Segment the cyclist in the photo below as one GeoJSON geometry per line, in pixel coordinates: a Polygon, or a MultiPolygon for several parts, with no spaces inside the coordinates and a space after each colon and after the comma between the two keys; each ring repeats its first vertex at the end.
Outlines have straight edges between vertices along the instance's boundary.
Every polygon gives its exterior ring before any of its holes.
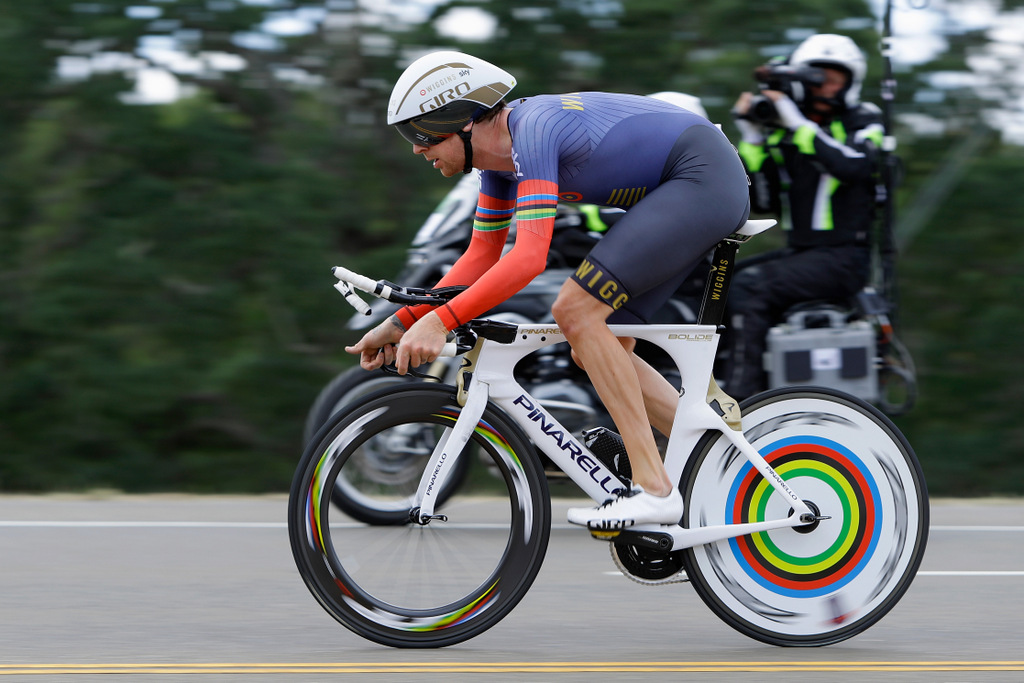
{"type": "Polygon", "coordinates": [[[768,330],[789,306],[815,299],[842,299],[853,295],[866,285],[870,267],[870,239],[874,217],[877,160],[883,134],[879,107],[859,100],[866,71],[866,60],[856,44],[846,36],[819,33],[806,39],[790,55],[788,66],[822,68],[824,83],[793,89],[794,98],[773,89],[761,93],[772,101],[778,119],[765,122],[748,119],[753,94],[743,92],[733,109],[742,138],[738,149],[751,177],[752,206],[755,211],[779,213],[788,205],[787,248],[740,263],[729,298],[725,346],[730,352],[724,379],[725,389],[733,398],[742,399],[766,389],[763,357],[768,330]]]}
{"type": "Polygon", "coordinates": [[[552,311],[579,364],[584,367],[621,434],[631,465],[634,484],[598,508],[573,508],[568,521],[594,528],[619,528],[637,523],[678,523],[683,499],[662,464],[650,426],[668,434],[678,399],[676,390],[633,352],[635,340],[615,338],[607,324],[645,321],[674,291],[706,252],[745,222],[749,209],[746,173],[733,147],[718,129],[704,117],[651,97],[595,92],[534,96],[506,104],[504,98],[517,82],[511,74],[489,63],[462,53],[443,51],[423,56],[408,67],[394,86],[387,119],[431,165],[447,177],[476,168],[483,170],[472,244],[438,285],[470,284],[469,288],[443,307],[406,307],[346,350],[361,356],[361,366],[369,370],[394,361],[400,373],[438,356],[449,330],[497,305],[527,284],[544,269],[558,201],[585,202],[626,209],[560,291],[552,311]],[[502,257],[502,249],[513,214],[518,222],[515,246],[502,257]]]}

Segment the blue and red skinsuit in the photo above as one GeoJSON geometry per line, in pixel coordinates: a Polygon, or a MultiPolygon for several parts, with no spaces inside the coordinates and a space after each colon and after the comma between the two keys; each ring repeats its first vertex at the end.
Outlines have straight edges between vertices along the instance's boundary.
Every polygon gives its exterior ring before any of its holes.
{"type": "MultiPolygon", "coordinates": [[[[558,201],[589,203],[629,210],[667,181],[679,178],[671,173],[687,160],[685,146],[680,144],[682,134],[695,127],[701,128],[698,138],[714,138],[713,145],[728,146],[725,136],[707,119],[670,104],[643,96],[594,92],[534,96],[511,104],[508,124],[512,139],[512,159],[516,172],[483,171],[471,246],[437,285],[472,285],[448,304],[436,310],[448,330],[484,313],[513,295],[545,269],[558,201]],[[517,223],[516,244],[505,256],[501,256],[513,214],[517,223]]],[[[623,293],[621,283],[603,284],[601,296],[612,306],[641,292],[623,293]]],[[[432,308],[424,306],[400,311],[398,316],[406,328],[432,308]]],[[[734,193],[746,203],[746,175],[730,144],[728,148],[742,179],[741,193],[734,193]]],[[[741,217],[735,209],[728,228],[718,230],[723,236],[747,218],[743,207],[741,217]]],[[[629,223],[624,216],[608,233],[618,232],[629,223]]]]}

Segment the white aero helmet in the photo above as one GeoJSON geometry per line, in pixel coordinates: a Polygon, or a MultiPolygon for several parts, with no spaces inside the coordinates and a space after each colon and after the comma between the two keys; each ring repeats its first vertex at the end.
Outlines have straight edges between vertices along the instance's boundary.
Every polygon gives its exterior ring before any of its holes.
{"type": "Polygon", "coordinates": [[[689,94],[671,91],[664,91],[648,95],[650,97],[678,106],[708,119],[707,113],[701,102],[700,98],[689,94]]]}
{"type": "Polygon", "coordinates": [[[852,39],[846,36],[831,34],[816,34],[805,39],[794,51],[787,62],[793,66],[809,66],[838,68],[848,73],[849,77],[848,85],[841,94],[842,102],[846,107],[854,107],[859,103],[862,84],[866,75],[866,60],[864,55],[852,39]]]}
{"type": "Polygon", "coordinates": [[[475,120],[499,103],[516,84],[516,79],[509,73],[481,59],[455,51],[437,51],[417,59],[404,71],[393,89],[387,110],[387,124],[395,126],[403,137],[413,144],[429,146],[437,144],[463,128],[470,120],[475,120]]]}

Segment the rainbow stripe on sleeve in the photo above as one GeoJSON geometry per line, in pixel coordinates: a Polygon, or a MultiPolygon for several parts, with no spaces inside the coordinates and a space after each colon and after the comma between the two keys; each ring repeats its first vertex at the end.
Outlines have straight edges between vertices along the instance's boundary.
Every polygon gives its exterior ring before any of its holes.
{"type": "Polygon", "coordinates": [[[524,180],[519,183],[516,204],[516,217],[519,228],[539,233],[550,232],[553,228],[553,222],[556,215],[558,199],[558,187],[557,183],[545,180],[524,180]],[[543,221],[549,221],[546,226],[543,221]]]}
{"type": "Polygon", "coordinates": [[[474,229],[487,232],[491,232],[504,229],[510,226],[515,207],[515,201],[495,198],[481,193],[478,200],[478,204],[474,218],[474,229]]]}

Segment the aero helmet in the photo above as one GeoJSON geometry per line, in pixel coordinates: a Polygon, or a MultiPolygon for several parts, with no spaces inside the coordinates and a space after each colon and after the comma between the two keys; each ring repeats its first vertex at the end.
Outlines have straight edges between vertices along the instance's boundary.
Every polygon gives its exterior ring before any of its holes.
{"type": "Polygon", "coordinates": [[[460,131],[470,120],[474,121],[498,104],[516,84],[516,79],[509,73],[481,59],[456,51],[438,51],[426,55],[413,62],[403,73],[395,85],[388,105],[387,124],[395,126],[404,138],[415,145],[432,146],[460,131]]]}
{"type": "Polygon", "coordinates": [[[845,36],[833,34],[817,34],[809,37],[796,48],[788,60],[789,64],[795,66],[808,66],[837,68],[847,73],[849,77],[848,85],[841,94],[839,104],[854,108],[859,102],[861,89],[866,73],[866,59],[853,40],[845,36]]]}

